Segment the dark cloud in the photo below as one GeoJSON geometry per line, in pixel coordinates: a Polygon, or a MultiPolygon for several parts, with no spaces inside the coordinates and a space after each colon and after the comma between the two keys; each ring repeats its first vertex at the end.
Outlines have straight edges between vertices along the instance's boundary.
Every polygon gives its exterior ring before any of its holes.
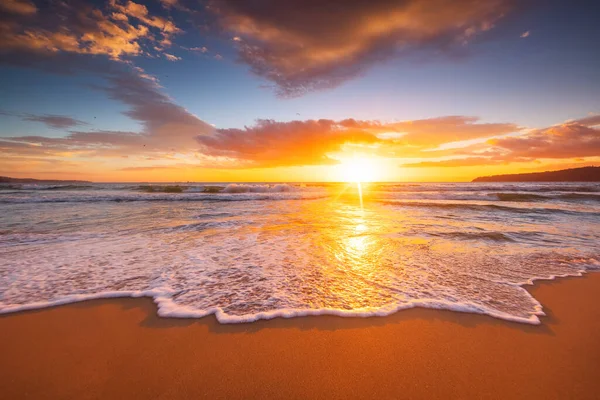
{"type": "MultiPolygon", "coordinates": [[[[285,96],[299,95],[315,89],[331,88],[366,71],[372,65],[399,55],[407,57],[432,50],[436,53],[454,53],[479,33],[492,29],[493,25],[513,9],[517,0],[316,0],[207,0],[203,2],[168,0],[148,4],[127,0],[110,0],[98,3],[82,0],[49,1],[7,0],[1,6],[5,12],[0,15],[0,58],[17,58],[13,63],[23,63],[34,54],[59,53],[101,55],[117,61],[127,61],[136,56],[157,56],[176,62],[181,57],[166,50],[183,30],[178,26],[194,20],[204,34],[215,33],[209,27],[217,26],[238,50],[240,60],[248,64],[254,73],[272,82],[278,94],[285,96]],[[177,22],[170,16],[172,10],[175,15],[187,15],[177,22]]],[[[206,47],[193,47],[197,51],[206,52],[206,47]]],[[[220,53],[213,58],[222,59],[220,53]]]]}
{"type": "Polygon", "coordinates": [[[0,4],[0,8],[3,9],[6,13],[25,15],[29,15],[37,13],[37,8],[34,3],[28,0],[3,0],[0,4]]]}
{"type": "Polygon", "coordinates": [[[310,90],[334,87],[345,81],[362,73],[373,64],[398,55],[408,55],[425,50],[446,51],[463,45],[479,33],[489,30],[512,9],[516,2],[512,0],[331,0],[325,2],[320,0],[264,0],[258,1],[236,0],[211,0],[208,8],[217,16],[220,27],[234,39],[238,47],[241,60],[249,65],[254,73],[275,83],[278,94],[285,96],[300,95],[310,90]]]}

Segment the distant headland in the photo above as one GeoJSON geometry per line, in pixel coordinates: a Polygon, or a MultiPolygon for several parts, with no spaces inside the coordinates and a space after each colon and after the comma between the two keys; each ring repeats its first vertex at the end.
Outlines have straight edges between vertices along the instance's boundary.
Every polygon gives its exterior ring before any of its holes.
{"type": "Polygon", "coordinates": [[[90,181],[76,180],[59,180],[53,179],[49,180],[45,180],[26,178],[15,178],[0,176],[0,183],[27,183],[36,184],[69,183],[69,184],[74,183],[91,183],[90,181]]]}
{"type": "Polygon", "coordinates": [[[479,177],[473,180],[473,182],[600,182],[600,167],[583,167],[581,168],[577,168],[554,171],[550,171],[535,173],[513,174],[488,176],[484,177],[479,177]]]}

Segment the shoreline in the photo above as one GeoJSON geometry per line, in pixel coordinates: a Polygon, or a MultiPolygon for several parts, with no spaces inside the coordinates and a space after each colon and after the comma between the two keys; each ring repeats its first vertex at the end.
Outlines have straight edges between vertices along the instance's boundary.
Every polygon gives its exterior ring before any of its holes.
{"type": "Polygon", "coordinates": [[[220,324],[213,315],[198,319],[159,317],[152,298],[122,298],[89,300],[46,308],[0,315],[0,352],[4,355],[0,367],[0,386],[6,398],[193,398],[205,396],[211,398],[499,398],[596,398],[600,390],[600,344],[600,304],[594,301],[600,288],[600,275],[591,271],[580,277],[559,278],[524,286],[543,306],[547,316],[540,316],[541,325],[531,325],[498,319],[487,315],[421,308],[406,309],[384,317],[341,317],[328,315],[270,319],[241,324],[220,324]]]}
{"type": "MultiPolygon", "coordinates": [[[[276,310],[272,312],[264,312],[252,315],[252,319],[246,320],[234,320],[238,317],[227,316],[219,318],[220,309],[216,311],[203,315],[198,311],[171,311],[171,315],[160,315],[161,305],[154,290],[136,292],[129,292],[111,291],[88,295],[70,295],[52,302],[32,303],[8,308],[0,311],[0,318],[5,315],[9,315],[46,310],[52,308],[96,301],[109,300],[147,299],[153,303],[157,317],[171,319],[179,319],[202,320],[206,318],[213,318],[219,323],[225,325],[250,324],[262,321],[269,321],[275,319],[288,319],[318,317],[362,318],[384,318],[392,316],[397,313],[413,309],[428,309],[438,311],[446,311],[486,316],[506,322],[531,325],[539,325],[543,323],[540,318],[545,318],[543,307],[539,310],[541,314],[532,314],[529,318],[519,317],[494,315],[489,313],[463,309],[457,306],[447,308],[443,306],[438,307],[425,305],[428,303],[416,303],[394,309],[379,309],[379,314],[374,311],[323,309],[294,309],[276,310]]],[[[585,277],[600,271],[596,270],[583,270],[577,275],[560,275],[535,279],[517,286],[526,290],[537,301],[529,289],[535,290],[536,286],[546,283],[553,283],[560,280],[585,277]]],[[[249,317],[247,315],[243,315],[239,318],[249,317]]]]}

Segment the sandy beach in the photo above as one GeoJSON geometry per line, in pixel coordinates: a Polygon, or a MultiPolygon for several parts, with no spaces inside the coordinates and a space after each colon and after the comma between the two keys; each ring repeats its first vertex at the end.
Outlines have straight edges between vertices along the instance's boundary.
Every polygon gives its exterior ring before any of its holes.
{"type": "Polygon", "coordinates": [[[582,277],[540,283],[528,289],[543,303],[547,315],[539,327],[510,323],[486,316],[424,309],[407,310],[385,318],[366,318],[313,317],[275,320],[239,325],[219,325],[213,317],[200,320],[165,319],[157,317],[154,304],[148,299],[97,300],[36,311],[0,316],[1,390],[5,399],[180,398],[480,398],[595,399],[600,391],[600,303],[594,300],[600,290],[600,273],[582,277]]]}

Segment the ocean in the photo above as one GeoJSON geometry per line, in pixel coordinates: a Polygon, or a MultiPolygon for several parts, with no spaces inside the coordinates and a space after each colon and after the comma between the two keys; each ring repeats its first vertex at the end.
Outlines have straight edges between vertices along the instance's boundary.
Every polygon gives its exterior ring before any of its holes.
{"type": "Polygon", "coordinates": [[[239,323],[271,318],[326,314],[361,317],[387,315],[406,308],[423,307],[484,314],[511,321],[538,324],[544,307],[525,289],[535,281],[578,275],[600,268],[600,183],[445,183],[295,184],[195,183],[129,184],[0,184],[0,314],[97,298],[149,296],[157,303],[159,316],[200,318],[214,313],[221,323],[239,323]]]}

